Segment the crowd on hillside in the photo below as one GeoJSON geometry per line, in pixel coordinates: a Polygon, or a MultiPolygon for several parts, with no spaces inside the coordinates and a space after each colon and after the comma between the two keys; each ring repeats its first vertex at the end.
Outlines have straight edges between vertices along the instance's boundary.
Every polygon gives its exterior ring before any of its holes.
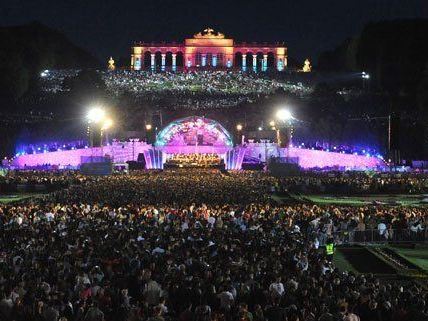
{"type": "Polygon", "coordinates": [[[41,91],[43,92],[55,94],[66,91],[66,89],[63,84],[66,79],[77,77],[80,71],[79,69],[60,69],[56,70],[45,70],[40,73],[39,82],[41,91]]]}
{"type": "Polygon", "coordinates": [[[85,177],[69,172],[63,175],[21,172],[11,178],[32,181],[36,175],[63,177],[69,186],[41,199],[14,205],[0,205],[0,320],[86,321],[117,320],[161,321],[166,320],[198,321],[221,320],[257,321],[338,320],[386,321],[391,320],[426,320],[428,292],[420,284],[409,281],[384,282],[371,275],[358,275],[348,271],[340,271],[326,259],[320,246],[337,232],[376,227],[381,231],[391,224],[426,227],[428,211],[424,208],[390,208],[381,206],[349,207],[315,206],[306,204],[276,205],[269,196],[275,179],[262,173],[239,173],[223,174],[215,170],[193,170],[138,173],[129,176],[85,177]]]}
{"type": "MultiPolygon", "coordinates": [[[[234,70],[212,70],[181,72],[161,72],[120,70],[114,71],[99,71],[101,76],[106,85],[107,91],[114,96],[119,96],[123,94],[131,95],[134,99],[147,101],[155,105],[168,102],[168,106],[178,109],[184,108],[197,110],[204,109],[213,109],[234,107],[242,103],[252,102],[256,99],[272,94],[278,90],[282,90],[300,96],[308,95],[313,89],[300,83],[276,79],[272,79],[261,74],[248,73],[234,70]]],[[[53,94],[57,94],[68,90],[63,81],[77,76],[80,70],[49,70],[41,72],[40,79],[41,92],[53,94]]]]}
{"type": "Polygon", "coordinates": [[[310,89],[302,84],[270,79],[257,74],[247,73],[239,71],[196,71],[177,73],[168,72],[162,73],[155,73],[147,71],[134,72],[121,70],[102,74],[109,92],[117,96],[126,93],[131,94],[137,99],[143,99],[159,107],[167,102],[168,108],[179,109],[190,109],[194,110],[228,108],[235,107],[243,103],[250,103],[262,97],[272,94],[277,90],[281,90],[298,95],[305,95],[310,93],[310,89]]]}
{"type": "Polygon", "coordinates": [[[272,94],[279,89],[297,94],[309,93],[310,89],[300,84],[296,84],[263,77],[259,74],[248,73],[240,71],[226,71],[222,70],[218,71],[213,70],[184,72],[180,73],[165,72],[163,73],[155,73],[147,71],[140,71],[140,72],[121,70],[122,71],[108,72],[103,74],[103,78],[106,83],[108,89],[117,95],[123,92],[131,92],[137,95],[146,95],[149,93],[162,93],[166,92],[172,94],[188,93],[186,94],[201,93],[210,95],[227,94],[258,95],[272,94]]]}

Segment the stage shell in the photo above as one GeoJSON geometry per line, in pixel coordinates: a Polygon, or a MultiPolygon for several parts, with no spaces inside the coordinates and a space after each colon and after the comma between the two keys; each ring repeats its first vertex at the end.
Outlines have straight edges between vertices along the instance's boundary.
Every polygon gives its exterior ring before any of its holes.
{"type": "Polygon", "coordinates": [[[225,146],[232,147],[233,145],[232,137],[226,129],[221,124],[214,120],[202,117],[194,116],[183,118],[172,122],[159,132],[157,136],[155,146],[159,147],[168,146],[225,146]]]}

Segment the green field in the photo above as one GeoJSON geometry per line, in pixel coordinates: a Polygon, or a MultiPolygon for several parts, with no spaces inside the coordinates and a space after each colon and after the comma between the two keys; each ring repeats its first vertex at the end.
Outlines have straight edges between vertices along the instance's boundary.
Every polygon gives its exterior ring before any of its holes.
{"type": "Polygon", "coordinates": [[[316,204],[334,204],[341,205],[360,206],[372,204],[398,205],[405,206],[428,206],[428,203],[422,203],[424,196],[422,195],[413,195],[404,194],[400,195],[373,195],[351,196],[318,195],[304,195],[299,198],[305,198],[310,201],[316,204]]]}
{"type": "Polygon", "coordinates": [[[349,271],[358,274],[358,272],[354,267],[345,257],[339,247],[334,254],[333,262],[338,269],[343,272],[345,271],[349,271]]]}
{"type": "Polygon", "coordinates": [[[14,194],[0,194],[0,203],[5,204],[14,203],[12,202],[17,202],[34,197],[38,197],[44,194],[36,193],[16,193],[14,194]]]}
{"type": "Polygon", "coordinates": [[[424,270],[428,273],[428,245],[424,244],[416,245],[415,249],[403,248],[395,247],[391,247],[394,251],[415,265],[424,270]]]}

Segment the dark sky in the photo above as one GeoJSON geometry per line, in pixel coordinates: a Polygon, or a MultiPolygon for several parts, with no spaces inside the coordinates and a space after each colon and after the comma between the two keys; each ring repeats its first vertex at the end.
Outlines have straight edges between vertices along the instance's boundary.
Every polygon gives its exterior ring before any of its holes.
{"type": "Polygon", "coordinates": [[[21,24],[36,20],[62,31],[73,41],[89,50],[101,59],[107,59],[109,55],[129,57],[130,46],[134,40],[150,41],[155,40],[173,40],[180,41],[209,26],[239,41],[284,41],[288,47],[290,56],[300,59],[308,57],[314,60],[321,51],[332,48],[347,37],[357,34],[367,22],[387,19],[400,18],[428,17],[428,0],[263,0],[255,1],[225,0],[195,1],[173,0],[14,0],[0,0],[0,24],[5,25],[21,24]]]}

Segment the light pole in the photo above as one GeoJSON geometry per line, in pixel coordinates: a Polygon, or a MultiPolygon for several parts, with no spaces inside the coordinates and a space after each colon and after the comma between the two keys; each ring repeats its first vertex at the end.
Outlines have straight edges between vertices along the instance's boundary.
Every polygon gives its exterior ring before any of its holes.
{"type": "Polygon", "coordinates": [[[97,140],[96,145],[98,145],[99,140],[101,144],[101,140],[102,122],[104,121],[105,117],[105,110],[100,107],[97,106],[92,108],[88,111],[87,117],[89,130],[90,147],[94,147],[94,134],[96,131],[97,135],[97,140]]]}
{"type": "Polygon", "coordinates": [[[112,119],[108,118],[104,120],[101,129],[101,134],[100,132],[101,138],[101,155],[104,156],[103,147],[104,146],[103,142],[104,132],[106,137],[105,141],[106,145],[108,144],[108,129],[112,127],[113,126],[113,122],[112,119]]]}
{"type": "Polygon", "coordinates": [[[152,129],[152,125],[150,124],[146,124],[145,126],[146,132],[147,142],[150,143],[151,143],[151,134],[149,137],[149,133],[150,134],[152,129]]]}
{"type": "Polygon", "coordinates": [[[241,132],[243,128],[243,125],[241,124],[237,124],[236,127],[238,139],[237,141],[242,143],[241,139],[242,135],[241,137],[241,132]]]}
{"type": "Polygon", "coordinates": [[[287,149],[287,160],[289,157],[289,148],[291,144],[291,140],[292,124],[293,116],[289,110],[284,108],[280,109],[276,112],[276,117],[278,121],[275,125],[276,125],[277,131],[277,142],[280,148],[281,147],[286,147],[287,149]],[[282,141],[282,137],[284,134],[286,135],[285,142],[282,141]],[[283,135],[280,134],[282,133],[283,135]]]}
{"type": "Polygon", "coordinates": [[[370,79],[370,75],[367,73],[363,71],[361,75],[363,86],[363,90],[366,89],[366,81],[369,81],[370,79]]]}
{"type": "Polygon", "coordinates": [[[90,147],[101,147],[101,156],[104,157],[103,144],[103,135],[107,130],[113,126],[113,120],[106,116],[106,112],[103,108],[99,106],[95,106],[88,111],[87,115],[88,127],[89,133],[90,147]],[[96,142],[94,142],[94,138],[96,138],[96,142]]]}
{"type": "MultiPolygon", "coordinates": [[[[107,118],[103,123],[102,127],[101,128],[101,137],[103,137],[104,132],[106,137],[106,138],[105,142],[108,143],[108,129],[109,129],[113,126],[113,122],[111,118],[107,118]]],[[[103,145],[102,139],[101,141],[101,145],[103,145]]]]}

